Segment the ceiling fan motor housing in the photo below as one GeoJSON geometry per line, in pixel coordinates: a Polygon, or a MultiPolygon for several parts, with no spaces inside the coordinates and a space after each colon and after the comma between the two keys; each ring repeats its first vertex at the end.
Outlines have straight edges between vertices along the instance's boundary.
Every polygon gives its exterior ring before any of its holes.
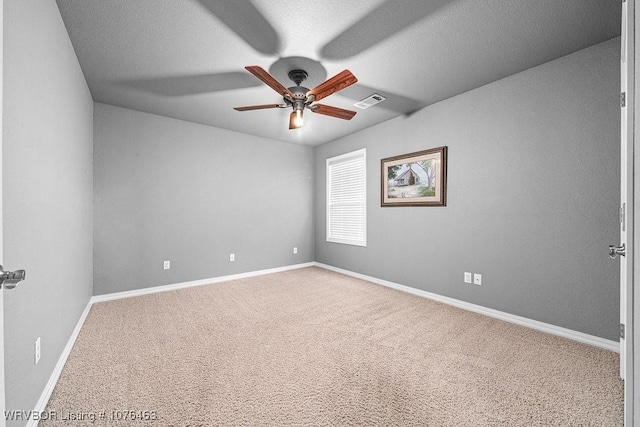
{"type": "Polygon", "coordinates": [[[288,74],[289,78],[297,85],[288,88],[293,95],[291,99],[285,93],[284,99],[286,103],[292,105],[294,111],[304,109],[306,105],[310,104],[313,101],[307,100],[307,94],[310,89],[300,85],[308,77],[308,73],[303,70],[296,69],[290,71],[288,74]]]}

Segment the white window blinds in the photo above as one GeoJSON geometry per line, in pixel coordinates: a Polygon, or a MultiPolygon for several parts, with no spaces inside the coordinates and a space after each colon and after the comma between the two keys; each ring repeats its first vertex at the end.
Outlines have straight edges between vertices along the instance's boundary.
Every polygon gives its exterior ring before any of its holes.
{"type": "Polygon", "coordinates": [[[366,246],[366,148],[327,159],[326,164],[327,186],[327,241],[332,242],[362,246],[366,246]]]}

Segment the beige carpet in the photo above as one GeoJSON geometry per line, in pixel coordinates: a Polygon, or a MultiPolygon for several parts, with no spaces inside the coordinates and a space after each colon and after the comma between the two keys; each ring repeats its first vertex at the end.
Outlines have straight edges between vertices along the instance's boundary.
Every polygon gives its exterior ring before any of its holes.
{"type": "Polygon", "coordinates": [[[618,376],[618,355],[613,353],[317,268],[304,269],[223,283],[95,304],[92,308],[46,409],[57,413],[57,421],[41,421],[40,425],[93,425],[89,417],[96,416],[94,425],[215,426],[622,426],[622,383],[618,376]],[[63,419],[84,417],[84,421],[70,422],[63,419]],[[140,416],[157,420],[139,421],[140,416]]]}

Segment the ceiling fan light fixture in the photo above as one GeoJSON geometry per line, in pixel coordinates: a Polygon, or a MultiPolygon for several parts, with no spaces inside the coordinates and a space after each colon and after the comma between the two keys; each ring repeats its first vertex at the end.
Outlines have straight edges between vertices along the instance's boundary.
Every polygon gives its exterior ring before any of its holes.
{"type": "Polygon", "coordinates": [[[245,111],[270,108],[279,108],[290,106],[294,109],[290,114],[289,129],[300,129],[303,124],[303,112],[305,108],[309,108],[312,112],[345,120],[349,120],[355,116],[356,112],[326,105],[315,104],[315,101],[322,99],[357,82],[357,78],[348,70],[345,70],[310,90],[300,85],[308,76],[306,71],[298,69],[291,70],[288,74],[289,78],[297,85],[287,88],[260,66],[246,66],[247,70],[277,92],[283,97],[284,104],[274,104],[234,107],[238,111],[245,111]]]}
{"type": "Polygon", "coordinates": [[[303,125],[303,117],[302,110],[298,109],[299,110],[295,110],[290,114],[289,129],[298,129],[302,127],[303,125]]]}

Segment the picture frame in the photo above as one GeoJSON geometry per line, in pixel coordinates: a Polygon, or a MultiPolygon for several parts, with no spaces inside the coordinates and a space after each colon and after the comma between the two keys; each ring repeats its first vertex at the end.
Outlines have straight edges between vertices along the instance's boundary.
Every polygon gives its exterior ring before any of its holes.
{"type": "Polygon", "coordinates": [[[381,159],[381,207],[407,206],[446,206],[447,174],[447,146],[420,151],[381,159]]]}

